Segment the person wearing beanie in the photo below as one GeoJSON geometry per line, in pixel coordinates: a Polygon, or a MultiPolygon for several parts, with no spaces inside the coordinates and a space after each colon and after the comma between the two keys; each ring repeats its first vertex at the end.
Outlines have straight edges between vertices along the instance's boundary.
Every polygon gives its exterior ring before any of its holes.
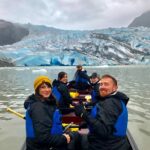
{"type": "Polygon", "coordinates": [[[26,110],[26,150],[47,150],[51,149],[60,150],[67,150],[67,146],[71,139],[69,135],[62,132],[63,128],[62,127],[61,116],[62,116],[58,108],[57,109],[56,101],[52,94],[51,80],[46,76],[40,76],[35,79],[34,84],[34,89],[35,93],[31,95],[26,99],[24,103],[24,107],[26,110]]]}
{"type": "Polygon", "coordinates": [[[44,82],[48,83],[51,87],[51,80],[46,76],[40,76],[36,78],[34,82],[34,88],[35,92],[36,90],[39,86],[41,84],[44,82]]]}
{"type": "Polygon", "coordinates": [[[99,96],[99,92],[100,82],[99,84],[100,80],[100,76],[95,72],[94,71],[90,77],[90,80],[92,88],[91,94],[92,98],[92,103],[90,104],[94,105],[95,104],[97,100],[97,96],[99,96]]]}

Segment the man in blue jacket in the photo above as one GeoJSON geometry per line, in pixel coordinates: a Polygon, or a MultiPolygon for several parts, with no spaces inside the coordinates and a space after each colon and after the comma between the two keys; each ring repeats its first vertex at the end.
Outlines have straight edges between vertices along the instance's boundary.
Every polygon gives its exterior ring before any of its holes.
{"type": "Polygon", "coordinates": [[[94,71],[90,77],[92,89],[91,94],[92,98],[92,102],[93,104],[96,103],[97,97],[99,94],[99,88],[100,84],[99,86],[100,76],[95,72],[94,71]]]}
{"type": "Polygon", "coordinates": [[[128,114],[127,110],[126,105],[129,99],[126,95],[120,92],[117,92],[118,87],[116,79],[110,75],[105,75],[101,77],[100,83],[100,87],[99,91],[100,95],[96,104],[90,113],[87,112],[82,105],[79,105],[75,107],[75,111],[76,115],[81,117],[88,124],[89,128],[88,138],[89,146],[89,150],[129,150],[130,146],[127,140],[126,132],[127,128],[128,118],[128,114]]]}
{"type": "Polygon", "coordinates": [[[91,88],[90,82],[90,78],[87,74],[87,71],[83,69],[84,68],[80,65],[78,65],[76,66],[77,70],[74,77],[75,83],[75,89],[80,90],[86,90],[91,88]]]}

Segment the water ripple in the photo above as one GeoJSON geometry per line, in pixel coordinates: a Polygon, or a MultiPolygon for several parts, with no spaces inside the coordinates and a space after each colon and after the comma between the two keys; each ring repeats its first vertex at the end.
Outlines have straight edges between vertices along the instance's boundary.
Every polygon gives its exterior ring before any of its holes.
{"type": "Polygon", "coordinates": [[[148,136],[150,136],[150,131],[148,131],[142,128],[138,129],[143,133],[147,135],[148,136]]]}

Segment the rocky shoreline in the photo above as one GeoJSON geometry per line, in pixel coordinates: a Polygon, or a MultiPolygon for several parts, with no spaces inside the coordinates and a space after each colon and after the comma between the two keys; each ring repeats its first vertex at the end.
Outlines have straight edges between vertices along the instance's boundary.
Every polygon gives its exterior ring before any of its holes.
{"type": "Polygon", "coordinates": [[[8,62],[4,60],[0,60],[0,67],[13,67],[16,66],[12,63],[8,62]]]}

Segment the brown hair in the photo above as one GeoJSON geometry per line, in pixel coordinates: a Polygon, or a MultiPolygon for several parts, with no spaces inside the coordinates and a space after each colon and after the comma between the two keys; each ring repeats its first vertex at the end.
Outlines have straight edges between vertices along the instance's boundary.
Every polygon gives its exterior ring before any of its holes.
{"type": "Polygon", "coordinates": [[[59,72],[58,76],[58,80],[60,80],[66,75],[68,74],[65,72],[59,72]]]}
{"type": "Polygon", "coordinates": [[[106,78],[111,78],[113,82],[117,87],[118,85],[117,80],[112,76],[108,74],[106,74],[102,76],[101,79],[106,78]]]}
{"type": "Polygon", "coordinates": [[[78,65],[76,66],[77,70],[82,70],[82,65],[78,65]]]}
{"type": "Polygon", "coordinates": [[[44,82],[42,83],[36,88],[35,93],[36,95],[40,95],[39,92],[39,90],[42,84],[45,83],[48,87],[52,88],[51,84],[47,82],[44,82]]]}

